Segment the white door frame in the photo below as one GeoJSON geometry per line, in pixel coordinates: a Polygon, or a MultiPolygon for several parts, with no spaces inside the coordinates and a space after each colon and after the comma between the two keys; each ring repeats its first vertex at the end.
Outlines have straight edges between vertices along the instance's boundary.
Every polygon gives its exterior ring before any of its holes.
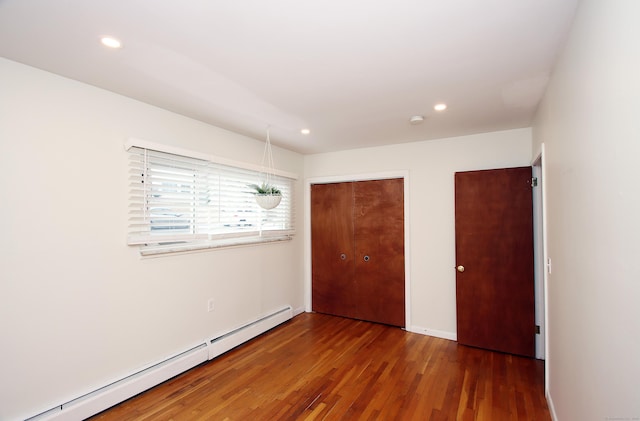
{"type": "MultiPolygon", "coordinates": [[[[548,262],[546,212],[546,190],[545,185],[546,177],[545,154],[544,144],[541,144],[538,152],[532,162],[532,169],[533,177],[537,178],[537,187],[534,187],[533,192],[534,234],[534,257],[535,281],[536,324],[540,326],[540,334],[536,336],[536,358],[541,359],[548,359],[548,311],[547,307],[548,293],[547,283],[548,285],[549,266],[545,263],[548,262]]],[[[548,379],[547,368],[549,364],[545,364],[545,387],[548,379]]]]}
{"type": "Polygon", "coordinates": [[[411,300],[410,261],[411,252],[410,254],[409,205],[409,171],[406,170],[394,171],[349,175],[345,175],[318,177],[309,178],[305,179],[304,196],[304,286],[305,312],[312,312],[312,289],[311,284],[312,280],[311,263],[311,184],[320,184],[384,179],[397,178],[403,178],[404,182],[404,250],[405,272],[405,329],[410,331],[411,325],[411,300]]]}

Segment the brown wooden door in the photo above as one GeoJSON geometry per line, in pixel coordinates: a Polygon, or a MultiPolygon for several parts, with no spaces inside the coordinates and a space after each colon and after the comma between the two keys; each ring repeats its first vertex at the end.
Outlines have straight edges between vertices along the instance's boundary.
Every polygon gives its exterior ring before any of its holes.
{"type": "Polygon", "coordinates": [[[354,236],[353,213],[353,183],[332,183],[311,185],[311,216],[312,254],[312,302],[313,310],[317,312],[353,318],[357,318],[356,307],[357,290],[354,275],[354,236]]]}
{"type": "Polygon", "coordinates": [[[459,343],[509,353],[533,357],[535,353],[535,337],[532,206],[531,167],[461,172],[455,174],[456,266],[457,339],[459,343]]]}
{"type": "Polygon", "coordinates": [[[342,183],[321,184],[311,185],[312,276],[312,306],[314,311],[404,327],[405,321],[404,251],[404,196],[403,179],[392,179],[342,183]]]}
{"type": "Polygon", "coordinates": [[[358,182],[354,184],[355,216],[354,220],[355,236],[355,277],[358,290],[358,318],[403,327],[405,322],[404,221],[404,188],[403,179],[389,179],[358,182]]]}

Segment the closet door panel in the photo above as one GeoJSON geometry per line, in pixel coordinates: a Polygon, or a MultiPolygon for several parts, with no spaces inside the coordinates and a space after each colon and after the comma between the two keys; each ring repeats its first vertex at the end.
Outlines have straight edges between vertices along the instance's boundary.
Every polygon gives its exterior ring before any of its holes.
{"type": "Polygon", "coordinates": [[[354,276],[354,236],[353,213],[353,183],[331,183],[311,185],[311,224],[312,246],[312,307],[314,311],[353,318],[357,318],[356,309],[357,292],[354,276]]]}
{"type": "Polygon", "coordinates": [[[390,179],[354,182],[354,226],[355,248],[355,281],[358,299],[356,304],[357,318],[392,325],[404,327],[405,320],[404,225],[404,179],[390,179]]]}

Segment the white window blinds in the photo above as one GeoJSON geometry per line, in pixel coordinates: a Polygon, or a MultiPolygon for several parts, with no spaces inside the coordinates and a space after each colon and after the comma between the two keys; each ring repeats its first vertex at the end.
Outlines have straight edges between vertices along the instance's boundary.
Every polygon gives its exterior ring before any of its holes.
{"type": "Polygon", "coordinates": [[[253,238],[252,242],[264,237],[294,235],[294,179],[279,175],[271,176],[272,183],[282,191],[282,201],[275,209],[267,210],[258,207],[249,184],[259,184],[261,171],[218,163],[211,159],[189,156],[183,151],[179,154],[160,151],[144,147],[129,145],[130,197],[128,244],[161,244],[200,241],[208,242],[232,238],[253,238]]]}

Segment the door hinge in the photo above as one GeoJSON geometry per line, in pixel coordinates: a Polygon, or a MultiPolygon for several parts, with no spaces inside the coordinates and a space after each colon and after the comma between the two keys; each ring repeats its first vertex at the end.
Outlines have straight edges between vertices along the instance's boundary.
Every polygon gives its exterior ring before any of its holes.
{"type": "Polygon", "coordinates": [[[541,326],[537,325],[535,327],[535,332],[536,334],[540,334],[540,327],[541,326]]]}
{"type": "Polygon", "coordinates": [[[531,182],[531,186],[534,187],[538,186],[538,178],[536,177],[532,177],[531,182]]]}

